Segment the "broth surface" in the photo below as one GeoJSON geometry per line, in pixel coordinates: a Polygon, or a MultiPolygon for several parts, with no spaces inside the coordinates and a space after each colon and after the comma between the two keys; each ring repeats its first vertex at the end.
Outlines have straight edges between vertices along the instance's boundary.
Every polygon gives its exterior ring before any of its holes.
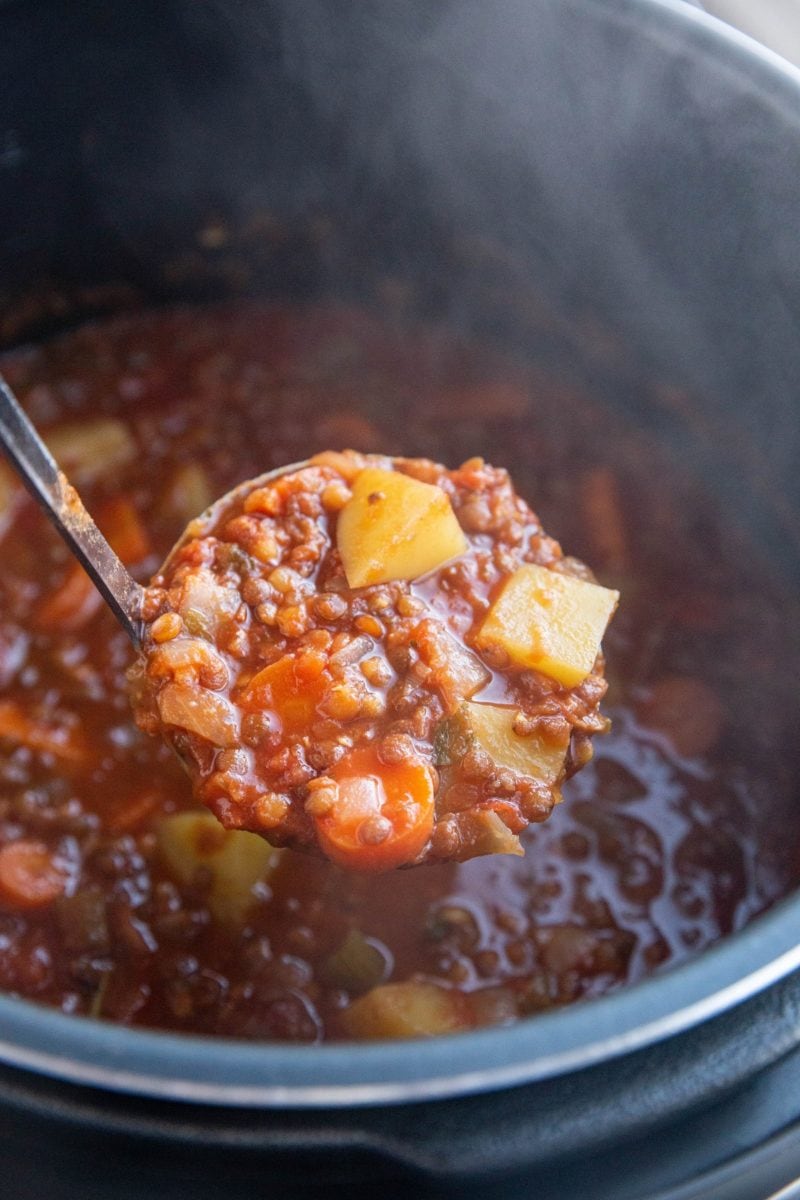
{"type": "Polygon", "coordinates": [[[595,760],[565,786],[565,801],[546,823],[524,833],[525,858],[502,857],[363,878],[285,850],[278,854],[236,921],[218,919],[209,867],[181,877],[164,855],[159,832],[165,817],[193,807],[189,782],[171,752],[134,729],[124,682],[132,650],[37,509],[5,476],[0,477],[0,689],[0,988],[65,1010],[134,1024],[243,1037],[310,1041],[360,1034],[344,1014],[371,986],[414,980],[464,994],[464,1025],[504,1022],[620,986],[695,954],[763,911],[795,885],[800,866],[791,744],[797,717],[790,688],[799,657],[789,601],[752,544],[720,515],[703,481],[690,479],[646,430],[625,421],[612,407],[563,388],[519,360],[434,327],[397,327],[349,308],[246,306],[152,312],[95,324],[4,357],[3,370],[110,538],[142,581],[152,574],[191,516],[237,482],[329,447],[430,457],[453,465],[477,453],[506,468],[549,530],[623,597],[605,643],[612,732],[595,741],[595,760]],[[27,905],[2,885],[2,848],[21,841],[43,848],[55,877],[52,899],[27,905]]]}

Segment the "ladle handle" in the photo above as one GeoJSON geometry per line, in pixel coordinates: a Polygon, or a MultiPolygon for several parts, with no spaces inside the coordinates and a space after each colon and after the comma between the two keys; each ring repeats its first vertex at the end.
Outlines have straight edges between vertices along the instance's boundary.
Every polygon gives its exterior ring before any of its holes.
{"type": "Polygon", "coordinates": [[[131,576],[90,516],[77,493],[58,466],[4,379],[0,375],[0,442],[9,460],[31,493],[47,514],[64,540],[90,576],[117,619],[136,646],[140,645],[142,633],[141,608],[144,590],[131,576]]]}

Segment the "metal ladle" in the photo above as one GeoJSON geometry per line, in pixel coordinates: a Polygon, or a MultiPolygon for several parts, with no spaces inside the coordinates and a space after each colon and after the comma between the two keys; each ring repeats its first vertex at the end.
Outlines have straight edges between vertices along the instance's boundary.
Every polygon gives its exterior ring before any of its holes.
{"type": "MultiPolygon", "coordinates": [[[[0,445],[29,491],[41,506],[71,551],[85,569],[136,648],[141,648],[144,631],[142,615],[144,588],[133,579],[84,506],[80,496],[60,469],[6,382],[0,374],[0,445]]],[[[164,561],[164,568],[187,539],[200,536],[217,523],[221,511],[240,496],[278,476],[308,465],[306,460],[275,469],[238,485],[220,497],[198,517],[190,522],[164,561]]]]}

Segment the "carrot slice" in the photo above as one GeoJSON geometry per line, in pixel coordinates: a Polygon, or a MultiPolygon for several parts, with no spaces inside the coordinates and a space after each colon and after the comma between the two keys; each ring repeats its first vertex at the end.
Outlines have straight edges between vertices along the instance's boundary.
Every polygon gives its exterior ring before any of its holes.
{"type": "MultiPolygon", "coordinates": [[[[102,598],[90,578],[78,562],[74,562],[69,567],[60,584],[38,607],[35,618],[38,627],[45,630],[73,631],[84,626],[102,606],[102,598]]],[[[123,497],[117,497],[106,502],[98,511],[98,524],[112,547],[126,565],[132,565],[145,559],[151,552],[151,545],[146,531],[132,504],[123,497]]]]}
{"type": "Polygon", "coordinates": [[[581,497],[584,520],[593,551],[593,560],[608,570],[622,570],[628,565],[630,556],[627,533],[623,512],[623,506],[616,477],[609,468],[600,466],[587,471],[581,481],[581,497]]]}
{"type": "Polygon", "coordinates": [[[66,877],[53,860],[52,853],[44,843],[30,840],[19,840],[0,847],[0,902],[16,909],[27,910],[46,907],[63,894],[66,881],[66,877]]]}
{"type": "Polygon", "coordinates": [[[413,861],[424,848],[432,832],[434,816],[434,784],[431,770],[423,760],[416,758],[393,764],[383,764],[372,746],[353,751],[330,772],[337,795],[328,810],[312,816],[321,848],[329,859],[347,869],[371,872],[387,871],[413,861]]]}
{"type": "Polygon", "coordinates": [[[49,753],[63,762],[81,766],[85,764],[89,755],[88,748],[79,731],[66,726],[53,724],[35,719],[25,712],[20,705],[10,700],[0,701],[0,736],[39,752],[49,753]]]}
{"type": "Polygon", "coordinates": [[[102,606],[102,598],[89,577],[79,563],[75,562],[71,565],[59,586],[42,601],[37,610],[35,620],[38,627],[44,630],[70,631],[80,628],[88,622],[102,606]]]}
{"type": "Polygon", "coordinates": [[[98,524],[114,550],[127,566],[143,561],[151,552],[151,544],[147,533],[132,503],[123,496],[117,496],[105,503],[98,513],[98,524]]]}
{"type": "Polygon", "coordinates": [[[276,713],[284,730],[289,733],[301,732],[309,728],[316,718],[317,710],[325,695],[326,677],[322,674],[323,660],[315,662],[286,655],[258,672],[249,683],[240,701],[243,707],[257,711],[270,710],[276,713]]]}
{"type": "Polygon", "coordinates": [[[163,795],[155,789],[149,789],[135,795],[126,805],[116,807],[106,823],[108,830],[114,834],[128,833],[134,830],[150,817],[163,802],[163,795]]]}

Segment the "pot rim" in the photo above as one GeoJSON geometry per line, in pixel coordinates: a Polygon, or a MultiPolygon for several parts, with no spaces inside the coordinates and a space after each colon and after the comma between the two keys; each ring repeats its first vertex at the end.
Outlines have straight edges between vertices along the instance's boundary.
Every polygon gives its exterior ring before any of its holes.
{"type": "Polygon", "coordinates": [[[292,1045],[184,1035],[124,1027],[109,1022],[78,1018],[26,1001],[0,996],[0,1062],[61,1081],[158,1099],[235,1107],[308,1108],[400,1104],[494,1091],[567,1074],[671,1038],[738,1005],[800,968],[800,897],[795,895],[694,959],[610,995],[530,1018],[508,1027],[399,1042],[292,1045]],[[743,976],[741,962],[750,964],[743,976]]]}
{"type": "MultiPolygon", "coordinates": [[[[140,1096],[201,1104],[297,1108],[411,1103],[501,1089],[569,1073],[670,1038],[741,1003],[800,968],[800,895],[793,895],[698,957],[611,995],[531,1018],[515,1025],[424,1040],[359,1044],[292,1045],[248,1042],[134,1029],[102,1021],[74,1017],[27,1001],[0,995],[0,1062],[60,1081],[140,1096]]],[[[800,71],[772,51],[683,0],[577,0],[581,7],[608,9],[611,19],[638,23],[646,35],[691,38],[696,49],[715,58],[715,65],[745,78],[788,118],[792,108],[800,118],[800,71]]]]}

